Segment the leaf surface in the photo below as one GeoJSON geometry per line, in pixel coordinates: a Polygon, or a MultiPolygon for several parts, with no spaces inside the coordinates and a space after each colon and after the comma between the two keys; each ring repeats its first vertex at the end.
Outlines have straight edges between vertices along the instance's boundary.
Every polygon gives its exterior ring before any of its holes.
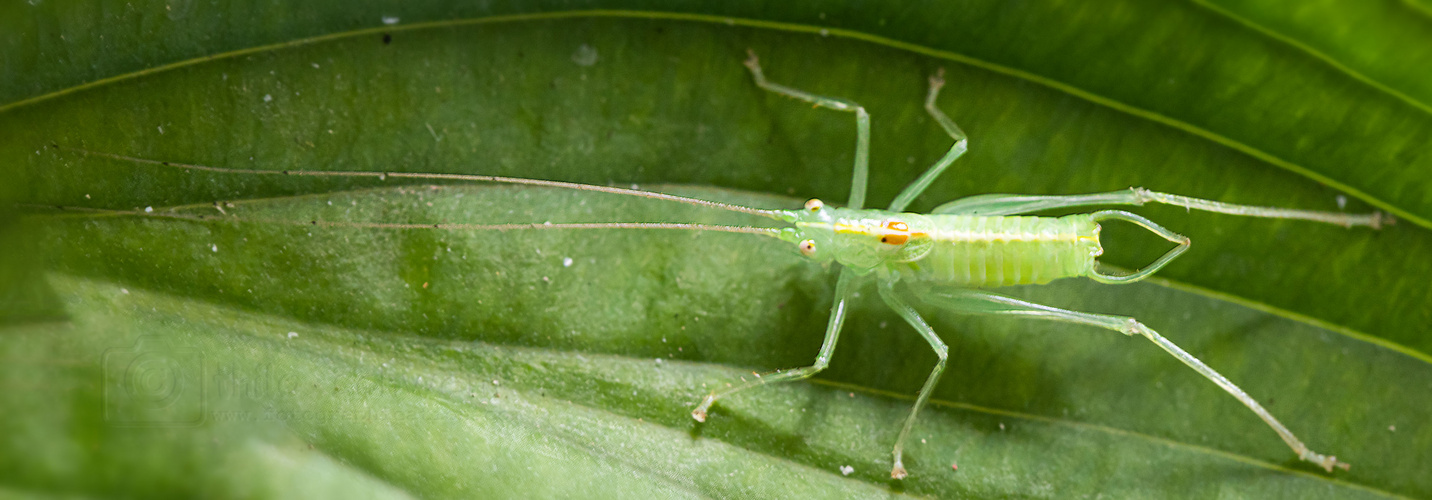
{"type": "MultiPolygon", "coordinates": [[[[0,458],[22,472],[6,485],[16,490],[98,494],[113,491],[275,496],[358,488],[379,496],[557,495],[575,490],[618,496],[1070,495],[1425,496],[1432,488],[1417,466],[1428,461],[1426,319],[1429,232],[1420,225],[1427,113],[1223,12],[1198,6],[1164,11],[1129,1],[1119,16],[1031,11],[1012,16],[974,8],[944,15],[866,15],[830,9],[824,22],[793,12],[718,12],[756,19],[826,25],[837,30],[631,15],[410,25],[456,13],[403,14],[399,25],[286,47],[262,46],[378,23],[366,6],[339,17],[318,9],[262,30],[172,25],[145,33],[162,43],[98,65],[63,64],[3,83],[0,152],[19,180],[6,195],[28,206],[26,240],[37,241],[50,269],[43,280],[68,315],[66,322],[16,326],[3,344],[14,412],[3,418],[22,431],[0,458]],[[753,391],[722,403],[704,426],[686,414],[708,387],[758,372],[809,364],[820,341],[831,289],[828,275],[776,241],[741,235],[634,232],[491,232],[305,227],[254,220],[345,220],[405,223],[743,220],[659,204],[528,188],[406,185],[393,180],[316,179],[186,171],[107,155],[235,168],[483,173],[605,184],[668,182],[729,188],[661,188],[769,207],[798,206],[797,197],[845,198],[855,135],[849,116],[810,108],[757,90],[739,63],[748,47],[758,52],[775,82],[859,101],[874,115],[871,204],[883,204],[950,146],[921,108],[926,76],[943,66],[950,82],[939,103],[972,136],[971,151],[915,205],[920,210],[969,193],[1092,193],[1135,185],[1227,201],[1316,209],[1364,211],[1363,199],[1412,218],[1383,232],[1234,218],[1147,206],[1138,211],[1196,240],[1195,248],[1160,275],[1176,281],[1114,287],[1072,282],[1013,292],[1057,307],[1137,316],[1244,387],[1313,447],[1353,462],[1353,471],[1329,476],[1297,463],[1276,436],[1232,398],[1144,341],[1081,328],[926,313],[951,347],[952,363],[909,453],[912,479],[888,481],[888,450],[913,394],[935,360],[929,348],[876,300],[859,303],[831,367],[817,382],[753,391]],[[116,395],[134,353],[157,348],[203,397],[151,413],[116,395]],[[36,209],[48,205],[217,215],[213,201],[249,223],[192,221],[36,209]],[[197,55],[248,48],[253,51],[131,77],[28,103],[24,98],[197,55]],[[115,420],[181,421],[197,412],[207,417],[199,426],[136,430],[115,420]],[[1091,40],[1072,30],[1125,34],[1091,40]],[[1324,141],[1357,129],[1356,140],[1324,141]]],[[[1132,269],[1163,252],[1162,242],[1110,226],[1105,261],[1132,269]]],[[[38,42],[4,63],[10,68],[52,58],[55,47],[38,42]]]]}

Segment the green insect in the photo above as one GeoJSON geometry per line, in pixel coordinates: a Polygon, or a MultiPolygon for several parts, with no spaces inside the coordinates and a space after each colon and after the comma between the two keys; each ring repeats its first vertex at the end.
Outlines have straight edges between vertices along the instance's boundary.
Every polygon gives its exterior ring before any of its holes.
{"type": "MultiPolygon", "coordinates": [[[[944,82],[942,72],[931,76],[924,108],[956,142],[947,153],[901,192],[885,210],[863,209],[868,173],[870,115],[851,101],[815,95],[767,81],[753,51],[745,63],[760,88],[822,107],[856,114],[857,142],[850,200],[843,209],[812,199],[800,210],[767,210],[647,191],[545,180],[477,175],[424,173],[233,169],[166,162],[79,150],[83,153],[175,168],[237,174],[434,179],[515,184],[592,191],[669,201],[766,217],[786,224],[783,228],[675,223],[477,224],[402,224],[312,221],[262,221],[324,226],[480,230],[571,229],[666,229],[720,231],[771,236],[795,245],[801,254],[821,264],[838,264],[839,275],[822,346],[813,364],[757,377],[708,394],[690,413],[695,420],[704,423],[713,404],[722,399],[761,385],[805,379],[825,370],[833,354],[851,301],[862,286],[874,281],[880,298],[928,342],[938,357],[895,441],[891,478],[906,478],[903,449],[917,418],[940,379],[948,357],[946,345],[909,302],[896,293],[898,285],[927,305],[959,314],[1014,316],[1093,326],[1132,336],[1143,336],[1234,396],[1276,431],[1299,458],[1329,470],[1350,467],[1333,456],[1314,452],[1256,401],[1223,376],[1134,318],[1065,310],[984,291],[988,287],[1040,284],[1063,278],[1086,277],[1102,283],[1126,284],[1148,277],[1188,249],[1191,240],[1141,216],[1115,209],[1060,217],[1020,216],[1030,212],[1071,207],[1157,203],[1232,215],[1305,220],[1339,225],[1380,227],[1394,221],[1381,213],[1350,214],[1238,205],[1162,193],[1139,188],[1096,194],[1049,196],[988,194],[963,198],[937,207],[930,215],[902,211],[967,150],[967,136],[935,104],[944,82]],[[1128,221],[1178,245],[1144,268],[1123,276],[1099,272],[1095,261],[1102,253],[1099,222],[1110,220],[1128,221]]],[[[134,215],[191,219],[206,217],[157,212],[134,215]]]]}
{"type": "Polygon", "coordinates": [[[1032,211],[1095,205],[1140,205],[1151,202],[1234,215],[1308,220],[1342,225],[1380,227],[1385,217],[1379,213],[1359,215],[1237,205],[1149,191],[1141,188],[1097,194],[1062,196],[981,195],[960,199],[937,207],[930,215],[902,211],[967,150],[967,137],[955,123],[935,106],[944,81],[941,73],[932,76],[924,108],[956,142],[945,155],[906,188],[884,210],[862,209],[868,176],[869,114],[854,102],[815,95],[767,81],[753,51],[745,62],[759,87],[826,108],[855,113],[857,125],[857,146],[851,196],[846,208],[831,207],[811,199],[802,211],[768,214],[794,226],[778,232],[780,239],[796,244],[802,254],[819,262],[842,265],[823,345],[813,365],[757,378],[706,396],[691,415],[703,422],[711,405],[719,399],[755,386],[807,378],[826,368],[837,343],[849,301],[862,283],[874,279],[881,299],[930,344],[938,358],[899,433],[893,449],[892,479],[907,476],[902,459],[904,446],[919,413],[940,380],[948,355],[945,343],[911,305],[894,291],[897,285],[907,286],[924,303],[958,314],[1009,315],[1087,325],[1145,337],[1230,393],[1272,427],[1300,458],[1330,471],[1335,467],[1347,469],[1349,464],[1311,450],[1263,407],[1225,377],[1134,318],[1069,311],[979,290],[986,287],[1047,283],[1058,278],[1087,277],[1103,283],[1118,284],[1134,282],[1151,275],[1188,249],[1192,241],[1143,217],[1123,211],[1109,210],[1058,217],[1018,216],[1032,211]],[[1101,254],[1099,221],[1122,220],[1141,226],[1178,245],[1144,269],[1121,276],[1100,273],[1094,264],[1101,254]]]}

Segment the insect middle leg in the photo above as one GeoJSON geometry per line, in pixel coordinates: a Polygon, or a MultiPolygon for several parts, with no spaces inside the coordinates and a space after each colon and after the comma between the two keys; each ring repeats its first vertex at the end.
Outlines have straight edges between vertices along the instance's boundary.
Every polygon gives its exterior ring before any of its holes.
{"type": "Polygon", "coordinates": [[[1335,466],[1347,470],[1350,464],[1338,461],[1336,457],[1313,452],[1262,406],[1229,380],[1195,357],[1133,318],[1127,317],[1071,311],[1029,302],[983,291],[948,287],[932,287],[918,291],[920,299],[932,305],[957,313],[978,314],[1009,315],[1087,325],[1117,331],[1129,336],[1141,335],[1189,366],[1236,398],[1269,425],[1302,460],[1309,461],[1330,472],[1335,466]]]}
{"type": "Polygon", "coordinates": [[[913,426],[919,412],[926,403],[938,382],[945,367],[948,355],[948,349],[946,345],[916,311],[897,295],[893,289],[895,278],[883,274],[879,278],[878,287],[879,293],[885,303],[915,329],[931,346],[939,359],[921,389],[913,406],[897,438],[893,451],[893,461],[891,477],[895,479],[902,479],[908,476],[902,460],[903,446],[913,426]]]}
{"type": "Polygon", "coordinates": [[[862,208],[867,190],[870,135],[870,116],[862,106],[847,100],[817,95],[768,81],[764,75],[755,52],[748,49],[748,58],[744,63],[750,71],[757,85],[766,90],[811,103],[817,106],[835,110],[852,112],[856,115],[857,139],[851,191],[847,207],[854,209],[862,208]]]}
{"type": "Polygon", "coordinates": [[[810,366],[783,371],[758,377],[719,391],[713,391],[705,397],[691,413],[693,418],[699,422],[704,422],[711,406],[720,398],[748,389],[766,384],[800,380],[815,375],[827,367],[837,343],[849,303],[861,281],[860,277],[848,269],[843,269],[838,278],[834,301],[832,305],[824,340],[814,364],[810,366]]]}

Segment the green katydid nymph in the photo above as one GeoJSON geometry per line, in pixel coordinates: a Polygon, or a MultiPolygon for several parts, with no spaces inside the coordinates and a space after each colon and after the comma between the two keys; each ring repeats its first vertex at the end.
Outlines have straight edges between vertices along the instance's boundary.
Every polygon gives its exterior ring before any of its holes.
{"type": "Polygon", "coordinates": [[[1190,248],[1191,240],[1141,216],[1117,209],[1054,217],[1024,215],[1045,210],[1092,206],[1164,204],[1223,214],[1378,228],[1393,221],[1381,213],[1351,214],[1229,204],[1136,188],[1103,193],[1059,196],[986,194],[964,198],[936,207],[930,214],[907,213],[905,209],[967,150],[967,135],[935,105],[944,82],[942,72],[930,77],[924,108],[954,141],[952,148],[922,175],[903,189],[884,210],[864,208],[868,173],[870,117],[865,109],[851,101],[815,95],[768,81],[754,53],[745,62],[759,88],[821,107],[855,114],[857,141],[850,199],[841,207],[813,199],[795,211],[763,209],[648,191],[546,180],[478,175],[389,172],[236,169],[175,163],[90,151],[82,153],[166,167],[225,174],[398,178],[514,184],[632,196],[742,213],[776,222],[783,227],[636,222],[521,224],[410,224],[246,219],[229,215],[202,216],[136,211],[132,215],[189,219],[214,219],[333,226],[483,230],[644,229],[718,231],[762,235],[788,242],[794,251],[839,273],[822,346],[813,364],[729,384],[706,395],[690,413],[696,421],[707,421],[712,405],[745,390],[767,384],[805,379],[826,369],[832,357],[848,312],[848,304],[862,287],[873,283],[881,299],[927,342],[938,356],[892,447],[891,478],[900,479],[908,476],[903,461],[905,446],[919,415],[939,381],[948,357],[946,345],[910,302],[960,314],[1013,316],[1092,326],[1128,335],[1144,337],[1231,394],[1271,427],[1299,458],[1329,470],[1349,467],[1334,457],[1312,451],[1266,409],[1224,376],[1134,318],[1066,310],[996,294],[985,289],[1013,285],[1038,285],[1065,278],[1086,278],[1109,284],[1131,283],[1148,277],[1190,248]],[[1119,220],[1137,225],[1176,245],[1171,250],[1141,269],[1124,275],[1101,272],[1096,260],[1101,256],[1100,223],[1119,220]]]}

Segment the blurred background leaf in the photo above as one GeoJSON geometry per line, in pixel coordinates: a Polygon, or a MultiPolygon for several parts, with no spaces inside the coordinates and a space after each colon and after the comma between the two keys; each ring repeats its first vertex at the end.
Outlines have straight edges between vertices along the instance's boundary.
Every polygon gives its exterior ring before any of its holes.
{"type": "MultiPolygon", "coordinates": [[[[1000,2],[931,5],[554,3],[512,7],[321,2],[224,10],[193,2],[9,3],[0,16],[0,158],[12,173],[0,194],[32,216],[6,216],[4,407],[3,487],[17,493],[244,496],[636,496],[1133,495],[1148,496],[1427,496],[1429,351],[1430,131],[1428,80],[1418,68],[1432,34],[1426,9],[1396,1],[1286,9],[1280,1],[1231,5],[1126,0],[1033,6],[1000,2]],[[259,219],[451,222],[740,219],[642,202],[543,190],[197,173],[90,153],[237,168],[486,173],[597,183],[669,183],[655,188],[770,207],[797,206],[803,197],[845,199],[854,140],[850,118],[760,92],[738,62],[754,48],[774,81],[859,101],[874,115],[871,203],[880,206],[950,146],[920,107],[926,76],[943,66],[949,82],[940,105],[971,134],[971,151],[914,206],[918,211],[970,193],[1083,193],[1137,186],[1234,202],[1397,214],[1398,226],[1370,231],[1139,208],[1198,243],[1155,282],[1116,288],[1075,281],[1011,292],[1060,307],[1137,316],[1240,384],[1315,448],[1350,461],[1354,470],[1329,476],[1296,461],[1271,431],[1223,392],[1143,341],[1065,326],[969,319],[926,310],[951,347],[952,363],[909,453],[910,480],[888,480],[888,449],[912,396],[935,360],[928,347],[877,302],[859,303],[830,370],[813,383],[755,391],[722,403],[703,426],[686,415],[709,386],[759,372],[811,363],[830,299],[830,278],[780,244],[737,235],[401,231],[139,218],[40,207],[158,210],[259,219]],[[598,6],[637,12],[572,12],[598,6]]],[[[1107,230],[1108,262],[1134,268],[1162,251],[1162,243],[1117,226],[1107,230]]]]}

